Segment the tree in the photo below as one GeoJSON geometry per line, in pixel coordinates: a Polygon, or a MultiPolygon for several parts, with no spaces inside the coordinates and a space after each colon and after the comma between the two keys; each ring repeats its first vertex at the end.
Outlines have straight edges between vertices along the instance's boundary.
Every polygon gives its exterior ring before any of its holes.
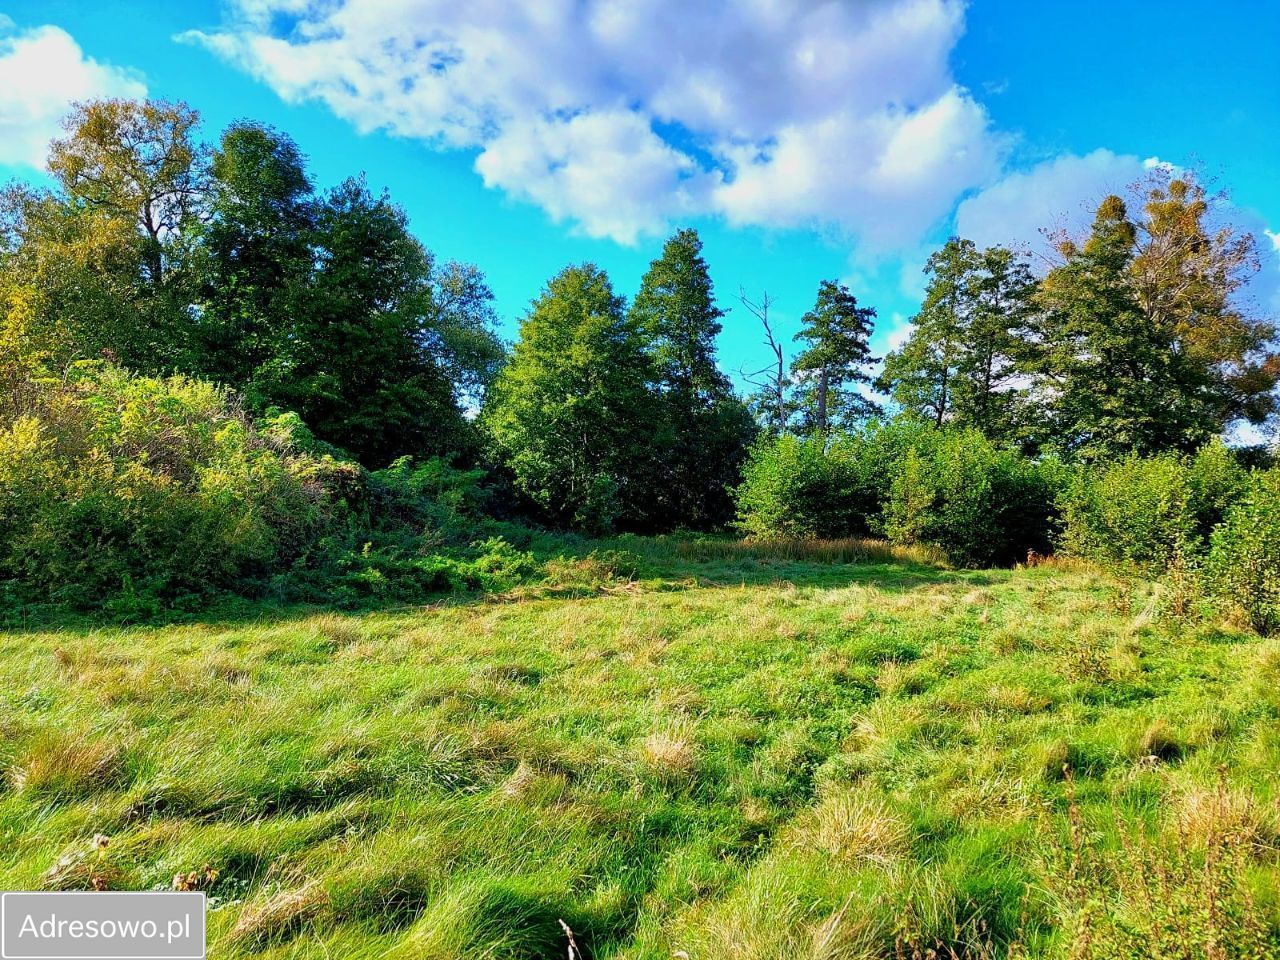
{"type": "Polygon", "coordinates": [[[144,257],[150,282],[158,287],[163,283],[170,251],[197,210],[204,188],[204,149],[192,138],[200,116],[185,104],[154,100],[106,99],[78,104],[64,123],[68,135],[50,144],[49,169],[70,198],[113,217],[133,223],[145,238],[144,257]]]}
{"type": "Polygon", "coordinates": [[[170,299],[156,296],[144,277],[142,240],[131,224],[48,191],[14,185],[0,194],[0,217],[4,222],[4,249],[0,251],[0,275],[11,296],[22,300],[24,341],[56,372],[74,360],[112,358],[140,370],[155,371],[172,367],[181,350],[181,318],[174,317],[170,299]]]}
{"type": "Polygon", "coordinates": [[[1275,351],[1276,325],[1249,315],[1242,292],[1259,265],[1253,237],[1236,229],[1219,214],[1223,195],[1210,196],[1193,177],[1157,170],[1135,189],[1143,214],[1133,219],[1124,200],[1113,195],[1102,202],[1089,237],[1082,244],[1064,235],[1057,238],[1062,260],[1043,280],[1032,370],[1039,376],[1060,444],[1094,457],[1126,452],[1191,451],[1239,419],[1261,424],[1276,411],[1275,385],[1280,377],[1280,358],[1275,351]]]}
{"type": "Polygon", "coordinates": [[[1135,300],[1150,324],[1168,332],[1176,349],[1185,359],[1192,386],[1205,389],[1219,429],[1237,418],[1260,424],[1276,410],[1275,386],[1280,375],[1280,359],[1275,351],[1276,325],[1269,320],[1250,316],[1240,294],[1260,268],[1254,236],[1235,228],[1218,213],[1228,203],[1225,193],[1211,195],[1190,175],[1175,176],[1158,167],[1144,183],[1144,217],[1137,222],[1136,248],[1129,270],[1135,300]]]}
{"type": "Polygon", "coordinates": [[[1218,430],[1203,380],[1198,383],[1185,355],[1177,351],[1172,329],[1149,321],[1136,297],[1131,274],[1138,234],[1122,199],[1111,195],[1100,205],[1089,237],[1081,246],[1065,240],[1060,249],[1066,261],[1046,276],[1039,290],[1043,313],[1037,318],[1034,353],[1029,369],[1039,376],[1038,389],[1048,408],[1052,434],[1058,445],[1092,459],[1131,451],[1142,453],[1197,446],[1218,430]]]}
{"type": "Polygon", "coordinates": [[[858,384],[870,384],[873,380],[867,369],[878,360],[870,355],[869,341],[876,314],[874,308],[861,307],[845,285],[822,280],[814,308],[802,317],[802,328],[795,338],[809,344],[792,362],[792,372],[800,377],[805,387],[800,404],[806,430],[822,433],[832,424],[842,425],[878,413],[879,407],[856,389],[858,384]]]}
{"type": "Polygon", "coordinates": [[[598,533],[618,525],[631,528],[644,527],[651,519],[646,507],[651,501],[657,453],[663,443],[663,410],[653,388],[655,373],[642,336],[602,270],[590,263],[568,267],[551,279],[522,322],[512,356],[491,387],[480,420],[496,458],[510,470],[514,486],[552,522],[598,533]]]}
{"type": "Polygon", "coordinates": [[[39,288],[49,322],[63,326],[73,339],[67,355],[106,355],[142,372],[165,372],[189,368],[191,341],[190,322],[196,273],[190,228],[196,223],[205,187],[204,150],[193,137],[199,116],[184,104],[159,101],[101,100],[78,104],[64,122],[65,136],[50,144],[49,170],[62,192],[42,194],[37,202],[25,203],[22,258],[39,288]]]}
{"type": "Polygon", "coordinates": [[[207,220],[201,238],[206,256],[198,331],[201,344],[200,373],[242,390],[248,388],[259,370],[280,348],[289,323],[293,296],[310,280],[312,267],[311,239],[315,228],[316,206],[302,153],[289,137],[260,124],[235,123],[224,132],[212,159],[207,220]]]}
{"type": "Polygon", "coordinates": [[[275,355],[261,368],[252,388],[259,406],[274,405],[298,412],[319,438],[350,451],[367,466],[380,468],[401,455],[432,455],[464,451],[472,445],[471,434],[458,406],[446,371],[420,346],[421,331],[432,310],[430,255],[409,232],[404,214],[384,196],[374,197],[361,180],[349,179],[326,195],[317,213],[314,241],[317,266],[309,283],[290,296],[290,324],[275,355]]]}
{"type": "Polygon", "coordinates": [[[716,305],[711,278],[696,230],[682,229],[665,243],[661,257],[651,262],[630,312],[630,319],[648,342],[672,440],[663,457],[662,480],[657,489],[663,494],[666,525],[704,527],[721,525],[732,518],[733,505],[728,491],[740,478],[740,469],[754,432],[749,412],[734,395],[731,384],[716,364],[715,338],[721,331],[725,312],[716,305]]]}
{"type": "Polygon", "coordinates": [[[1013,439],[1021,433],[1020,412],[1022,391],[1015,389],[1022,332],[1030,318],[1035,287],[1026,258],[998,246],[979,251],[971,241],[954,237],[930,257],[924,270],[931,278],[910,336],[900,349],[889,354],[877,384],[902,407],[934,423],[976,428],[993,441],[1013,439]]]}
{"type": "Polygon", "coordinates": [[[1023,339],[1034,314],[1037,285],[1026,256],[996,245],[980,252],[980,272],[975,279],[975,302],[967,339],[968,352],[959,404],[963,420],[994,441],[1024,439],[1031,426],[1025,415],[1025,390],[1017,385],[1023,379],[1019,365],[1025,353],[1023,339]]]}
{"type": "Polygon", "coordinates": [[[785,431],[794,412],[789,395],[790,389],[783,345],[776,336],[769,319],[769,310],[774,302],[765,290],[759,301],[752,301],[744,290],[740,290],[739,301],[762,325],[765,335],[764,343],[771,355],[770,362],[760,369],[750,372],[743,370],[742,377],[757,390],[748,398],[748,402],[758,421],[770,435],[778,436],[785,431]]]}
{"type": "Polygon", "coordinates": [[[452,261],[439,265],[432,258],[430,273],[430,307],[419,332],[419,345],[447,374],[454,387],[455,399],[462,406],[478,409],[489,386],[497,375],[506,357],[506,346],[494,331],[498,321],[493,305],[494,296],[481,271],[474,265],[452,261]]]}
{"type": "Polygon", "coordinates": [[[974,307],[974,278],[979,268],[979,254],[972,241],[952,237],[941,249],[930,256],[923,271],[930,277],[921,309],[912,320],[913,330],[903,346],[886,357],[879,384],[900,406],[929,420],[939,427],[955,418],[957,385],[964,363],[966,332],[974,307]]]}

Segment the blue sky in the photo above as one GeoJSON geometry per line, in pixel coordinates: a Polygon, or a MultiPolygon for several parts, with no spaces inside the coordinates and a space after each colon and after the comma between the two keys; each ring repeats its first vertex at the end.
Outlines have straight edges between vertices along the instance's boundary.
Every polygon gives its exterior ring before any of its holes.
{"type": "MultiPolygon", "coordinates": [[[[1268,259],[1256,293],[1263,309],[1280,313],[1280,275],[1270,231],[1280,230],[1280,73],[1280,4],[1171,2],[1038,4],[1005,0],[873,0],[827,3],[564,0],[325,0],[205,0],[190,2],[0,2],[0,177],[38,178],[37,159],[67,101],[91,95],[140,95],[186,100],[201,112],[208,138],[235,118],[256,118],[285,130],[301,144],[322,187],[361,171],[407,210],[414,230],[437,255],[475,262],[487,273],[509,338],[530,298],[564,264],[590,259],[608,269],[619,292],[630,296],[667,231],[685,223],[699,228],[723,306],[734,307],[739,287],[771,293],[780,328],[790,336],[823,277],[841,278],[880,313],[879,348],[900,340],[921,293],[920,268],[930,249],[957,230],[981,242],[1036,242],[1040,226],[1078,223],[1089,202],[1128,184],[1153,162],[1198,165],[1231,191],[1234,217],[1257,234],[1268,259]]],[[[739,307],[726,319],[720,358],[730,373],[765,362],[756,322],[739,307]]]]}

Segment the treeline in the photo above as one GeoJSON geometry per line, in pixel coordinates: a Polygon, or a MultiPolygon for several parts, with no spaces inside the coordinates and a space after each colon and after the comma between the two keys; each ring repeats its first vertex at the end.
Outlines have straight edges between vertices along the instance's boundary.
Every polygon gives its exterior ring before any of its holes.
{"type": "Polygon", "coordinates": [[[318,599],[418,598],[436,589],[498,586],[533,574],[530,525],[585,532],[740,529],[754,536],[876,535],[937,545],[957,564],[1005,563],[1081,540],[1064,491],[1122,458],[1190,456],[1236,421],[1263,422],[1275,412],[1275,326],[1242,310],[1242,289],[1258,263],[1251,238],[1218,221],[1213,197],[1191,178],[1156,173],[1136,207],[1107,197],[1084,241],[1060,238],[1057,261],[1038,278],[1026,255],[952,239],[927,262],[928,292],[907,341],[882,361],[870,353],[877,312],[836,281],[823,281],[791,348],[774,335],[767,296],[741,305],[761,321],[771,355],[742,399],[716,363],[723,317],[696,232],[682,229],[668,240],[628,305],[599,267],[574,264],[549,280],[524,317],[512,348],[499,338],[492,294],[476,266],[438,259],[410,232],[404,212],[357,177],[318,191],[297,146],[286,134],[253,122],[233,123],[213,144],[200,141],[197,114],[183,104],[110,100],[78,106],[48,156],[52,189],[11,184],[0,199],[0,576],[11,601],[197,605],[211,589],[318,599]]]}

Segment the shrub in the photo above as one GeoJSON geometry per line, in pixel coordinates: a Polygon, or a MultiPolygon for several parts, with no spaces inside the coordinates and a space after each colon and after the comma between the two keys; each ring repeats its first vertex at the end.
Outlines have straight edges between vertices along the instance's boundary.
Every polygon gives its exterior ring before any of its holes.
{"type": "Polygon", "coordinates": [[[1205,574],[1206,591],[1231,612],[1259,632],[1266,633],[1280,629],[1280,470],[1272,470],[1255,475],[1244,496],[1231,508],[1222,524],[1213,533],[1205,574]]]}
{"type": "Polygon", "coordinates": [[[1247,487],[1248,475],[1233,455],[1219,440],[1202,447],[1190,460],[1172,453],[1143,458],[1136,455],[1074,472],[1059,501],[1065,521],[1063,545],[1071,554],[1114,563],[1130,563],[1149,570],[1165,570],[1177,560],[1201,552],[1210,534],[1247,487]]]}
{"type": "Polygon", "coordinates": [[[1167,455],[1145,458],[1133,455],[1110,464],[1078,471],[1073,475],[1060,500],[1064,518],[1063,546],[1074,555],[1107,561],[1133,563],[1146,568],[1166,568],[1176,555],[1188,551],[1196,533],[1191,507],[1192,493],[1185,464],[1178,456],[1167,455]]]}
{"type": "Polygon", "coordinates": [[[893,466],[915,445],[932,432],[926,424],[902,419],[888,423],[873,423],[859,430],[804,439],[789,435],[762,440],[753,451],[745,469],[743,484],[737,489],[738,527],[748,536],[761,539],[834,539],[863,536],[880,531],[882,508],[890,487],[893,466]]]}
{"type": "Polygon", "coordinates": [[[66,381],[42,381],[25,409],[0,427],[0,578],[18,580],[29,599],[52,599],[89,607],[125,593],[130,608],[148,609],[148,596],[168,599],[228,587],[259,578],[299,557],[342,509],[333,478],[355,481],[351,467],[305,455],[292,447],[285,435],[258,432],[223,390],[181,377],[161,379],[134,376],[116,367],[94,363],[75,367],[66,381]]]}
{"type": "Polygon", "coordinates": [[[746,535],[763,539],[829,537],[849,535],[855,522],[841,489],[841,462],[827,455],[825,438],[818,437],[806,439],[785,435],[763,441],[751,452],[737,496],[739,527],[746,535]]]}
{"type": "Polygon", "coordinates": [[[1051,472],[1009,450],[998,449],[977,430],[941,431],[923,437],[896,462],[884,511],[884,530],[893,542],[929,544],[940,548],[952,563],[965,566],[982,566],[1013,562],[1026,556],[1028,550],[1044,551],[1049,546],[1052,517],[1051,472]]]}

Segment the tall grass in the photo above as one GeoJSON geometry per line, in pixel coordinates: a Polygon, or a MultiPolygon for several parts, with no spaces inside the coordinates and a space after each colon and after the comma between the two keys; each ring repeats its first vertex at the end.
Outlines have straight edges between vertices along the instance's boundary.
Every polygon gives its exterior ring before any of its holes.
{"type": "Polygon", "coordinates": [[[70,626],[0,634],[0,887],[11,889],[201,889],[208,895],[211,957],[561,958],[621,960],[789,960],[800,958],[1130,957],[1175,943],[1165,928],[1199,930],[1190,957],[1274,956],[1280,940],[1280,784],[1280,661],[1275,644],[1226,626],[1159,619],[1152,586],[1075,565],[955,572],[873,543],[748,544],[714,540],[617,538],[563,560],[564,590],[364,615],[300,611],[156,628],[70,626]],[[1211,919],[1202,905],[1207,883],[1230,918],[1211,919]],[[1234,838],[1208,874],[1205,864],[1220,835],[1234,838]],[[1141,906],[1170,888],[1160,917],[1141,906]]]}

